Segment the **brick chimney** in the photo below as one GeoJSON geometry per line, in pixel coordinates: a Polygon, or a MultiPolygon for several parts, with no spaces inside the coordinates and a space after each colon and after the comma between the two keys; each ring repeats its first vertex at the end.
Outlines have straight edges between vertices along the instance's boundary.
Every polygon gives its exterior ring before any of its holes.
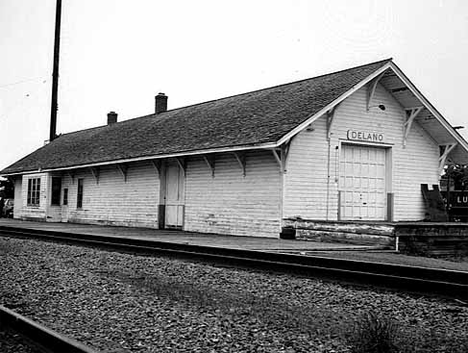
{"type": "Polygon", "coordinates": [[[107,115],[107,124],[110,125],[116,123],[117,121],[118,114],[116,112],[112,111],[110,111],[107,115]]]}
{"type": "Polygon", "coordinates": [[[155,98],[155,113],[158,114],[167,111],[167,104],[168,96],[167,96],[163,93],[158,93],[157,97],[156,95],[155,98]]]}

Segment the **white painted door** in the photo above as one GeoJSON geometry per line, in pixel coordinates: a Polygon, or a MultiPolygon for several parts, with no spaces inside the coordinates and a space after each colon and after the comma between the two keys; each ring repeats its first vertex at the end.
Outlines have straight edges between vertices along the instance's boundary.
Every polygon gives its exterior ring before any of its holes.
{"type": "Polygon", "coordinates": [[[168,228],[181,228],[183,225],[184,211],[185,195],[184,197],[185,181],[184,172],[177,163],[168,163],[166,168],[165,181],[166,182],[165,187],[165,226],[168,228]]]}
{"type": "Polygon", "coordinates": [[[61,204],[61,214],[62,218],[61,221],[64,222],[68,222],[69,216],[69,210],[68,205],[69,199],[68,201],[69,195],[69,188],[68,184],[65,184],[63,190],[62,188],[61,199],[62,197],[61,204]]]}
{"type": "Polygon", "coordinates": [[[340,168],[340,218],[344,220],[386,220],[386,160],[387,156],[386,149],[374,147],[355,145],[349,145],[343,144],[341,149],[340,168]]]}

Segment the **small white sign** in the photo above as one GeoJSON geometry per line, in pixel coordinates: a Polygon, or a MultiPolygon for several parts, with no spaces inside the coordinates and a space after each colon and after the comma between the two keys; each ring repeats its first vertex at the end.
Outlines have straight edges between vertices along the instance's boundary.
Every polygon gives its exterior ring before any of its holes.
{"type": "Polygon", "coordinates": [[[383,142],[384,140],[384,134],[377,132],[355,131],[357,130],[348,130],[347,133],[347,139],[350,140],[366,141],[373,142],[383,142]]]}

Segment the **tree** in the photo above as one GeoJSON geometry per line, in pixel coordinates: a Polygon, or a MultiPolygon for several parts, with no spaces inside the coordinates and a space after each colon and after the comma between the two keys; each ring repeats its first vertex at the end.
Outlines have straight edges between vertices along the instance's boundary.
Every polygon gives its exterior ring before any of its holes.
{"type": "Polygon", "coordinates": [[[1,178],[0,181],[0,197],[7,198],[14,198],[14,184],[8,179],[1,178]]]}
{"type": "Polygon", "coordinates": [[[455,190],[468,190],[468,164],[452,164],[447,167],[444,174],[443,178],[449,180],[451,185],[453,183],[455,190]]]}

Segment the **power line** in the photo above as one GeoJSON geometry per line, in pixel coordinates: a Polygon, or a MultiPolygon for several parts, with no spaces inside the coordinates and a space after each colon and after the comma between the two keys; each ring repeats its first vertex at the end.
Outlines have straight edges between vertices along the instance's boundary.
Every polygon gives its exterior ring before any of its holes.
{"type": "Polygon", "coordinates": [[[32,78],[19,81],[3,85],[0,85],[0,88],[3,88],[12,86],[17,85],[28,82],[40,80],[43,80],[42,84],[43,82],[44,84],[47,80],[42,77],[34,77],[36,78],[32,78]]]}

